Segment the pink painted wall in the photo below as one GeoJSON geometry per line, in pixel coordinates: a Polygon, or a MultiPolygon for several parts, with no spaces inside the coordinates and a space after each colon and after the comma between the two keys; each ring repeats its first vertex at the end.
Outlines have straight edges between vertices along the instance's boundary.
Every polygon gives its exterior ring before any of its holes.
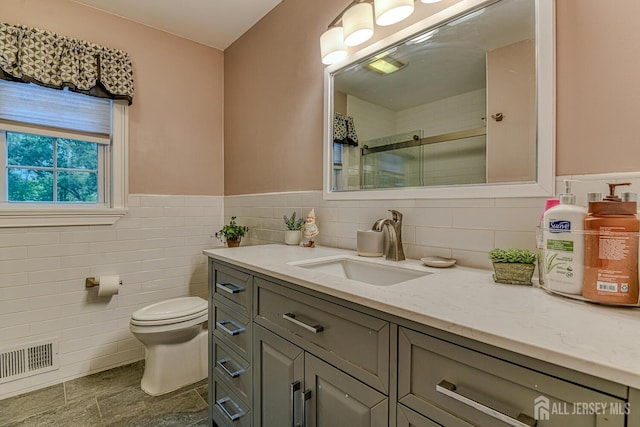
{"type": "MultiPolygon", "coordinates": [[[[320,60],[319,37],[329,23],[350,2],[346,0],[306,1],[284,1],[225,52],[225,166],[225,195],[298,190],[318,190],[322,188],[322,110],[323,66],[320,60]]],[[[640,134],[634,125],[640,113],[640,31],[634,30],[640,11],[638,0],[557,0],[557,175],[640,171],[640,134]]],[[[433,6],[416,2],[416,13],[406,22],[384,28],[376,27],[376,36],[370,43],[456,2],[446,0],[433,6]]]]}
{"type": "Polygon", "coordinates": [[[0,19],[6,23],[27,25],[86,40],[128,52],[132,59],[134,68],[135,92],[133,104],[130,109],[129,192],[135,194],[215,195],[223,195],[223,116],[224,94],[224,55],[222,51],[193,42],[66,0],[1,0],[0,5],[0,19]]]}
{"type": "Polygon", "coordinates": [[[557,0],[557,175],[640,171],[640,132],[637,125],[640,113],[640,32],[637,28],[637,20],[640,15],[640,2],[633,0],[602,1],[598,0],[557,0]]]}
{"type": "MultiPolygon", "coordinates": [[[[331,20],[349,3],[345,0],[327,0],[320,2],[293,0],[283,2],[223,53],[219,51],[65,0],[1,0],[0,15],[4,22],[31,25],[125,50],[132,56],[136,78],[136,96],[131,110],[130,173],[130,192],[156,194],[241,194],[321,189],[323,67],[319,59],[319,37],[331,20]]],[[[635,124],[640,97],[638,77],[640,73],[640,32],[632,30],[635,17],[640,16],[640,2],[629,0],[606,2],[599,0],[557,0],[557,175],[637,171],[640,148],[635,124]]],[[[433,6],[416,2],[416,13],[407,22],[413,22],[452,4],[456,0],[446,0],[433,6]]],[[[400,23],[386,28],[377,27],[373,42],[399,29],[400,23]]]]}
{"type": "MultiPolygon", "coordinates": [[[[282,2],[264,18],[225,51],[225,195],[322,189],[323,87],[324,67],[320,60],[319,36],[327,29],[327,25],[350,3],[346,0],[326,0],[320,1],[292,0],[282,2]]],[[[398,30],[401,25],[416,22],[426,15],[415,14],[403,23],[383,28],[377,27],[372,43],[398,30]]],[[[453,4],[457,0],[445,0],[440,3],[429,5],[416,2],[416,9],[431,14],[453,4]]]]}

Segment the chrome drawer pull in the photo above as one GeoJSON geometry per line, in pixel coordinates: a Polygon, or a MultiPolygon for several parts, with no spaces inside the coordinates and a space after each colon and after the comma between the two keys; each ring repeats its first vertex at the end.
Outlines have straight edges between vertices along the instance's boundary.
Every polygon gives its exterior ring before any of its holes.
{"type": "Polygon", "coordinates": [[[285,319],[309,331],[314,333],[318,333],[324,330],[324,327],[320,325],[316,325],[312,326],[300,321],[295,318],[297,316],[293,313],[286,313],[281,316],[285,319]]]}
{"type": "Polygon", "coordinates": [[[216,363],[226,374],[232,378],[236,378],[246,371],[245,370],[244,368],[243,368],[238,364],[230,358],[222,358],[224,359],[217,360],[216,363]],[[231,363],[228,362],[233,362],[234,366],[235,365],[240,367],[234,371],[229,370],[226,365],[231,363]]]}
{"type": "Polygon", "coordinates": [[[296,419],[296,406],[295,401],[296,393],[301,391],[301,386],[300,381],[295,381],[291,383],[290,394],[290,399],[292,422],[291,427],[300,427],[301,425],[296,419]]]}
{"type": "Polygon", "coordinates": [[[308,389],[303,392],[302,393],[301,398],[302,396],[302,415],[303,425],[306,426],[308,425],[307,420],[308,411],[307,410],[307,403],[312,397],[312,393],[310,389],[308,389]]]}
{"type": "Polygon", "coordinates": [[[220,409],[231,421],[234,421],[247,413],[239,406],[229,397],[224,397],[217,400],[216,404],[220,409]],[[232,415],[225,406],[226,402],[232,405],[235,412],[232,415]]]}
{"type": "Polygon", "coordinates": [[[230,282],[224,282],[222,283],[216,282],[216,288],[217,288],[231,294],[236,294],[245,290],[245,288],[243,287],[230,282]]]}
{"type": "Polygon", "coordinates": [[[524,414],[520,414],[517,419],[473,400],[467,397],[455,392],[456,388],[455,384],[453,384],[445,380],[443,380],[436,385],[436,391],[454,399],[477,410],[497,419],[511,426],[518,427],[536,427],[536,420],[524,414]]]}
{"type": "Polygon", "coordinates": [[[216,326],[223,331],[232,336],[235,336],[245,331],[247,329],[230,320],[222,320],[216,322],[216,326]],[[235,328],[234,329],[230,329],[224,325],[231,325],[235,328]]]}

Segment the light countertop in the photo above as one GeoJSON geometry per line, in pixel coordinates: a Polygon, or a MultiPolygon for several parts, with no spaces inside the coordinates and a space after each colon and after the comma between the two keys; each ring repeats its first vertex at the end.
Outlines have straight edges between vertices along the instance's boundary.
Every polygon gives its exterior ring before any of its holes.
{"type": "Polygon", "coordinates": [[[279,279],[422,324],[622,384],[640,389],[640,309],[611,307],[574,300],[550,294],[538,287],[495,284],[491,277],[492,271],[455,266],[443,269],[430,268],[415,259],[397,262],[376,258],[357,257],[354,251],[323,247],[310,248],[274,244],[233,248],[223,248],[204,251],[205,255],[279,279]],[[389,286],[376,286],[287,264],[292,262],[339,255],[349,255],[367,261],[428,271],[432,274],[389,286]]]}

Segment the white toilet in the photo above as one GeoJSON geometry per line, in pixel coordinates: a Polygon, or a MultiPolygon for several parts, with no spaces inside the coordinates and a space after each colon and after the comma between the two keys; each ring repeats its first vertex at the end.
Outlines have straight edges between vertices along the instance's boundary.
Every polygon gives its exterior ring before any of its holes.
{"type": "Polygon", "coordinates": [[[205,299],[198,297],[181,297],[167,300],[147,306],[134,312],[131,317],[130,328],[133,335],[145,345],[145,366],[141,384],[142,390],[153,396],[160,395],[199,381],[207,377],[208,352],[207,347],[207,331],[203,324],[208,320],[208,305],[205,299]]]}

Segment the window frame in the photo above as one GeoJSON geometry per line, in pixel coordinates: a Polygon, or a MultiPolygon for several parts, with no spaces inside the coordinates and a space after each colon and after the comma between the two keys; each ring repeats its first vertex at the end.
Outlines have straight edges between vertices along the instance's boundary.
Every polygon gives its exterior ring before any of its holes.
{"type": "MultiPolygon", "coordinates": [[[[111,110],[112,118],[111,145],[105,145],[102,160],[104,172],[105,203],[89,204],[41,203],[23,202],[0,202],[0,228],[15,227],[60,226],[85,225],[111,225],[127,213],[128,181],[128,107],[125,101],[113,101],[111,110]]],[[[0,126],[4,130],[10,130],[26,133],[36,133],[48,136],[54,136],[63,134],[68,137],[74,132],[62,132],[49,128],[29,125],[13,124],[0,120],[0,126]]],[[[94,138],[79,134],[76,138],[97,143],[94,138]]],[[[4,159],[0,184],[5,185],[4,159]]]]}

